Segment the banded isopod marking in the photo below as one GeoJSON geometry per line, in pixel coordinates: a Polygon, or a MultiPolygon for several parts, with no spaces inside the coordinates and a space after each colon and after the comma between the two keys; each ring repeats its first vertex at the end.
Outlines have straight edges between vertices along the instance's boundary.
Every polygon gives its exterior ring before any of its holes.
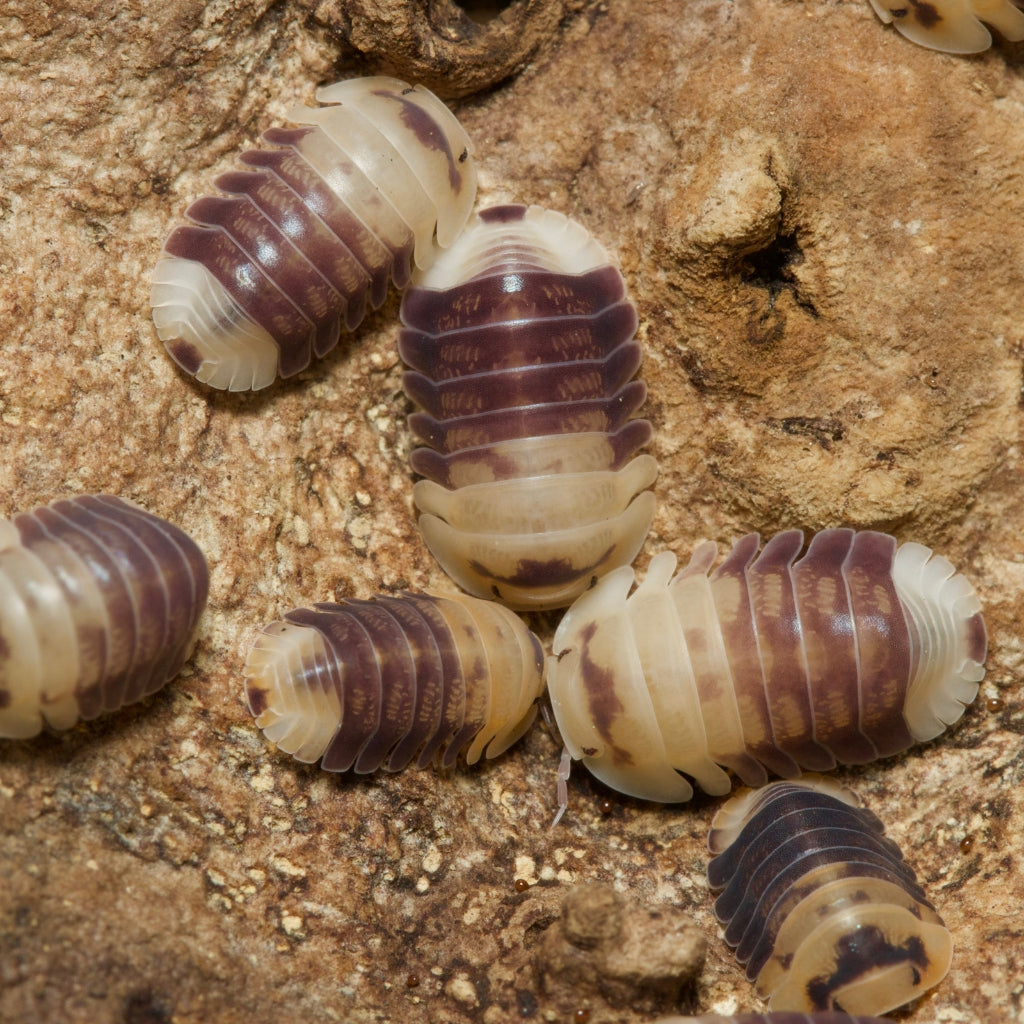
{"type": "Polygon", "coordinates": [[[196,627],[208,595],[208,571],[204,556],[193,540],[178,528],[120,498],[108,495],[87,495],[59,501],[0,522],[0,737],[27,738],[37,735],[45,724],[60,730],[151,695],[179,673],[191,649],[196,627]]]}
{"type": "Polygon", "coordinates": [[[679,772],[693,777],[707,793],[722,795],[732,787],[726,766],[750,786],[764,785],[769,771],[783,778],[886,757],[933,738],[958,719],[977,693],[988,643],[979,602],[970,584],[949,562],[918,543],[898,545],[893,536],[833,528],[814,535],[802,558],[803,533],[794,529],[773,537],[760,552],[757,533],[742,538],[712,573],[718,545],[705,541],[678,575],[675,556],[667,551],[652,558],[646,578],[630,596],[635,574],[629,566],[613,571],[568,609],[555,635],[548,684],[555,715],[568,751],[608,786],[638,798],[668,802],[689,800],[693,787],[679,772]]]}
{"type": "Polygon", "coordinates": [[[652,1024],[896,1024],[887,1018],[852,1016],[845,1013],[827,1012],[810,1014],[787,1012],[770,1012],[768,1013],[742,1013],[730,1016],[713,1014],[696,1017],[672,1017],[659,1019],[652,1024]]]}
{"type": "Polygon", "coordinates": [[[708,865],[709,886],[719,892],[714,911],[725,927],[725,936],[770,1009],[811,1013],[835,1009],[854,1014],[880,1014],[905,1004],[939,983],[949,970],[953,940],[894,843],[884,836],[884,827],[851,791],[811,776],[800,783],[780,782],[735,797],[726,803],[712,823],[708,847],[716,855],[708,865]]]}
{"type": "Polygon", "coordinates": [[[270,129],[261,136],[267,147],[242,153],[243,169],[220,175],[213,183],[224,195],[202,197],[185,210],[190,223],[173,229],[152,275],[151,301],[155,326],[171,357],[187,372],[215,389],[257,390],[298,373],[337,345],[341,323],[351,331],[362,321],[368,301],[375,309],[385,300],[389,275],[399,289],[409,281],[412,261],[424,268],[460,234],[475,201],[476,177],[468,136],[448,108],[428,90],[382,76],[343,81],[316,91],[319,108],[293,107],[286,116],[298,127],[270,129]]]}
{"type": "Polygon", "coordinates": [[[890,0],[870,0],[871,6],[884,24],[891,24],[906,38],[924,47],[949,53],[970,54],[990,49],[993,38],[984,24],[992,25],[1009,41],[1024,40],[1024,12],[1010,0],[900,0],[896,4],[890,0]]]}
{"type": "Polygon", "coordinates": [[[635,378],[642,352],[634,336],[637,318],[621,277],[603,249],[580,224],[536,206],[501,206],[482,212],[431,269],[417,276],[403,299],[400,353],[411,369],[404,376],[404,388],[421,410],[409,418],[410,429],[423,446],[412,453],[412,467],[425,478],[413,488],[424,541],[452,579],[470,593],[523,609],[563,608],[604,572],[633,561],[653,518],[656,463],[650,455],[632,457],[652,436],[649,422],[630,418],[646,398],[646,386],[635,378]]]}
{"type": "Polygon", "coordinates": [[[406,594],[295,609],[264,627],[248,653],[244,671],[248,707],[268,739],[301,762],[320,762],[324,770],[369,773],[382,768],[396,772],[414,761],[421,768],[436,760],[443,768],[452,766],[461,752],[470,765],[483,755],[493,758],[511,746],[531,725],[543,687],[544,657],[539,641],[512,612],[497,604],[460,595],[406,594]]]}

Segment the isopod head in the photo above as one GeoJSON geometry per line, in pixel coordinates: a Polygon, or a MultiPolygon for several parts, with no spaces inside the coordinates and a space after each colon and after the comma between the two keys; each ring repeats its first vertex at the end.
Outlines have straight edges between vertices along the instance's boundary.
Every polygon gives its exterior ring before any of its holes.
{"type": "Polygon", "coordinates": [[[189,653],[209,589],[206,560],[193,540],[177,527],[120,498],[108,495],[87,495],[59,501],[0,522],[0,737],[27,738],[37,735],[45,724],[61,730],[150,695],[179,673],[189,653]]]}
{"type": "Polygon", "coordinates": [[[476,176],[467,135],[447,107],[428,90],[385,77],[351,79],[317,90],[320,108],[295,107],[286,115],[297,128],[271,129],[263,135],[264,148],[241,154],[242,169],[221,175],[213,182],[222,195],[201,197],[185,211],[189,223],[171,231],[154,271],[151,301],[156,332],[177,364],[197,379],[219,389],[256,390],[301,371],[336,345],[341,325],[352,331],[363,318],[367,304],[377,308],[385,298],[389,276],[399,288],[407,284],[412,264],[428,266],[460,233],[475,200],[476,176]]]}

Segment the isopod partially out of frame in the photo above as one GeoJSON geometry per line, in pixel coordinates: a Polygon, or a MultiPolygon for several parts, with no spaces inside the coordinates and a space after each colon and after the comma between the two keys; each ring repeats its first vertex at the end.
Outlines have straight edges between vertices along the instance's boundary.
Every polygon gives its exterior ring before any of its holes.
{"type": "Polygon", "coordinates": [[[189,653],[208,592],[208,571],[204,556],[193,540],[177,527],[119,497],[92,494],[59,501],[0,522],[0,737],[28,738],[40,733],[44,723],[60,730],[150,695],[179,673],[189,653]]]}
{"type": "Polygon", "coordinates": [[[242,169],[223,174],[213,181],[223,195],[202,197],[184,211],[190,223],[172,230],[153,273],[151,297],[155,327],[171,356],[185,371],[213,387],[235,391],[261,388],[297,373],[336,346],[341,325],[351,330],[363,319],[367,304],[375,308],[384,301],[389,276],[399,288],[407,283],[413,266],[426,267],[460,234],[475,201],[476,177],[468,137],[448,108],[429,91],[385,76],[343,81],[316,91],[321,108],[295,107],[287,115],[296,127],[271,129],[262,135],[266,147],[241,154],[242,169]]]}
{"type": "Polygon", "coordinates": [[[782,1011],[765,1013],[742,1013],[726,1016],[715,1014],[704,1015],[697,1017],[672,1017],[659,1019],[651,1024],[894,1024],[894,1022],[885,1018],[857,1016],[852,1016],[845,1013],[827,1012],[808,1014],[782,1011]]]}
{"type": "Polygon", "coordinates": [[[267,738],[301,762],[319,762],[324,770],[369,773],[382,768],[395,772],[414,762],[421,769],[432,762],[450,768],[462,753],[467,763],[501,754],[532,724],[544,682],[544,659],[540,643],[516,615],[500,605],[459,594],[406,594],[295,609],[265,626],[248,653],[244,669],[247,704],[267,738]]]}
{"type": "Polygon", "coordinates": [[[870,0],[871,6],[883,23],[892,25],[906,38],[926,48],[957,54],[971,54],[990,49],[993,38],[985,25],[991,25],[1010,41],[1024,40],[1024,12],[1010,0],[897,0],[870,0]]]}
{"type": "Polygon", "coordinates": [[[769,772],[785,778],[888,756],[935,737],[961,717],[983,678],[987,639],[980,604],[969,582],[946,560],[925,547],[876,532],[833,528],[814,535],[802,557],[804,534],[795,530],[778,534],[760,550],[756,533],[742,538],[713,572],[718,546],[705,542],[677,575],[675,555],[665,551],[652,559],[645,580],[630,594],[635,576],[629,566],[610,572],[568,610],[555,635],[547,680],[555,715],[568,751],[611,788],[644,799],[672,802],[692,797],[689,775],[708,793],[723,795],[732,787],[724,766],[752,787],[765,784],[769,772]]]}
{"type": "Polygon", "coordinates": [[[641,361],[636,312],[626,296],[624,280],[603,249],[581,225],[556,212],[532,205],[489,208],[473,219],[458,241],[426,272],[418,273],[403,299],[400,353],[411,369],[403,377],[405,390],[421,409],[408,420],[413,434],[424,446],[413,451],[412,467],[425,478],[415,485],[413,497],[422,514],[418,523],[427,545],[454,582],[478,597],[496,598],[512,608],[564,608],[597,577],[634,559],[650,527],[655,503],[650,487],[658,471],[653,457],[635,454],[651,437],[649,422],[631,418],[647,395],[644,383],[634,379],[641,361]]]}
{"type": "Polygon", "coordinates": [[[708,865],[708,886],[719,893],[714,909],[749,978],[773,1009],[807,1013],[836,1010],[857,1014],[881,1014],[907,1003],[940,982],[951,964],[952,939],[895,843],[885,837],[882,824],[851,791],[825,779],[810,777],[799,782],[780,782],[734,797],[715,815],[708,843],[714,857],[708,865]]]}

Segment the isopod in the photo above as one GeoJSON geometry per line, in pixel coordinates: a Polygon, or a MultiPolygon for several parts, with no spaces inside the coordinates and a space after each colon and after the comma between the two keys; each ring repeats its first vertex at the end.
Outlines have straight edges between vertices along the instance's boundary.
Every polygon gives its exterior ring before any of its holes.
{"type": "Polygon", "coordinates": [[[62,730],[150,695],[179,673],[191,649],[196,627],[208,595],[208,568],[197,544],[180,529],[121,498],[100,494],[65,499],[0,522],[0,736],[21,739],[36,736],[45,724],[62,730]]]}
{"type": "Polygon", "coordinates": [[[884,24],[891,24],[908,39],[926,48],[957,54],[971,54],[989,49],[992,44],[992,37],[985,24],[993,26],[1009,41],[1024,40],[1024,13],[1010,0],[900,0],[895,4],[890,0],[870,0],[873,9],[884,24]]]}
{"type": "Polygon", "coordinates": [[[807,1013],[835,1010],[853,1014],[880,1014],[905,1004],[939,983],[949,970],[953,940],[894,843],[885,836],[882,824],[850,790],[811,777],[799,783],[781,782],[734,797],[725,804],[712,823],[708,847],[715,856],[708,865],[708,885],[718,893],[714,911],[725,928],[725,937],[761,997],[768,998],[770,1009],[807,1013]]]}
{"type": "Polygon", "coordinates": [[[827,1012],[811,1014],[784,1012],[755,1013],[749,1012],[728,1016],[712,1014],[695,1017],[672,1017],[659,1019],[652,1024],[896,1024],[887,1018],[852,1016],[845,1013],[827,1012]]]}
{"type": "Polygon", "coordinates": [[[386,297],[389,275],[399,289],[409,281],[412,263],[426,267],[462,230],[475,201],[476,179],[469,138],[450,110],[428,90],[385,77],[349,79],[318,90],[319,108],[293,107],[286,116],[296,127],[270,129],[261,136],[266,147],[241,153],[242,168],[219,176],[213,184],[223,195],[201,197],[184,211],[189,222],[171,231],[152,276],[151,304],[157,333],[176,364],[211,387],[236,391],[265,388],[278,377],[289,378],[335,347],[342,322],[351,331],[363,320],[367,303],[376,309],[386,297]]]}
{"type": "Polygon", "coordinates": [[[519,739],[533,721],[543,684],[544,656],[538,640],[513,613],[499,605],[459,594],[406,594],[295,609],[263,628],[247,655],[244,671],[248,707],[268,739],[301,762],[319,762],[325,771],[398,771],[414,760],[421,769],[436,760],[443,768],[452,766],[461,752],[469,765],[483,756],[496,757],[519,739]]]}
{"type": "Polygon", "coordinates": [[[815,534],[802,557],[803,533],[795,529],[775,535],[760,552],[757,533],[742,538],[712,573],[718,545],[705,541],[678,575],[675,555],[666,551],[652,558],[645,580],[629,595],[635,576],[627,566],[608,574],[568,610],[555,634],[548,683],[556,719],[569,752],[612,789],[644,799],[671,802],[692,797],[689,775],[708,793],[722,795],[732,787],[724,765],[750,786],[764,785],[769,771],[784,778],[889,756],[936,736],[960,718],[984,674],[987,637],[978,599],[967,580],[929,548],[871,531],[828,529],[815,534]]]}
{"type": "Polygon", "coordinates": [[[450,577],[469,593],[524,610],[564,607],[603,573],[633,560],[649,529],[654,510],[655,461],[650,455],[633,456],[652,436],[649,421],[630,418],[644,401],[647,387],[635,377],[641,360],[636,311],[626,296],[624,281],[604,250],[580,224],[542,207],[511,205],[488,209],[473,219],[461,237],[429,270],[417,275],[402,301],[400,353],[410,368],[403,378],[406,393],[422,409],[408,418],[412,434],[424,445],[412,453],[412,468],[424,478],[413,489],[423,539],[450,577]]]}

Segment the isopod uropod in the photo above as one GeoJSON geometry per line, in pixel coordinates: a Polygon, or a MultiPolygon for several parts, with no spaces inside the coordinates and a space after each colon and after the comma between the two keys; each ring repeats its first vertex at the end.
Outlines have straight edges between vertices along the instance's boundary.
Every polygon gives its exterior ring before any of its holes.
{"type": "Polygon", "coordinates": [[[635,309],[626,297],[623,279],[602,248],[581,225],[553,211],[516,205],[491,208],[473,219],[458,241],[427,271],[417,275],[402,301],[400,353],[411,370],[404,375],[405,391],[422,409],[408,419],[412,432],[423,445],[411,456],[414,470],[426,478],[413,488],[425,542],[447,573],[468,592],[518,608],[562,608],[604,572],[632,561],[644,540],[653,516],[656,463],[649,455],[633,456],[652,434],[648,421],[630,418],[644,401],[646,386],[634,378],[641,360],[635,309]]]}
{"type": "Polygon", "coordinates": [[[780,782],[731,798],[714,818],[708,844],[714,856],[708,866],[709,887],[719,892],[714,906],[728,942],[771,1009],[810,1013],[835,1009],[854,1014],[881,1014],[904,1004],[940,982],[950,967],[953,940],[894,843],[885,836],[882,824],[851,791],[817,777],[796,783],[780,782]]]}
{"type": "Polygon", "coordinates": [[[61,501],[0,521],[0,737],[27,738],[37,735],[45,724],[60,730],[148,696],[178,674],[191,650],[196,626],[209,592],[207,563],[194,541],[180,529],[125,500],[109,495],[88,495],[61,501]]]}
{"type": "Polygon", "coordinates": [[[937,735],[961,717],[983,678],[987,639],[979,602],[969,582],[947,561],[924,546],[870,531],[828,529],[814,535],[802,558],[803,533],[794,529],[773,537],[760,552],[757,533],[742,538],[712,573],[718,546],[705,541],[678,575],[675,556],[667,551],[652,558],[646,578],[630,596],[635,573],[625,566],[603,578],[568,610],[555,634],[548,683],[554,711],[568,751],[610,787],[643,799],[671,802],[690,799],[693,791],[683,772],[712,794],[725,794],[732,785],[723,765],[751,786],[763,785],[769,771],[783,778],[886,757],[937,735]]]}
{"type": "Polygon", "coordinates": [[[406,594],[295,609],[264,627],[248,653],[244,670],[248,707],[267,738],[302,762],[320,761],[324,770],[366,773],[382,768],[396,772],[414,761],[421,768],[434,761],[449,768],[463,752],[468,764],[500,754],[515,742],[532,723],[543,684],[544,657],[538,640],[512,612],[497,604],[460,595],[406,594]]]}
{"type": "Polygon", "coordinates": [[[957,54],[970,54],[987,50],[992,44],[992,36],[983,23],[993,26],[1009,41],[1024,40],[1024,13],[1010,0],[899,0],[898,4],[889,0],[870,0],[873,9],[884,24],[891,24],[905,37],[926,48],[957,54]]]}
{"type": "Polygon", "coordinates": [[[476,176],[468,137],[448,108],[429,91],[385,76],[347,80],[316,91],[319,108],[293,107],[286,116],[298,127],[270,129],[261,136],[267,147],[240,154],[244,168],[221,175],[213,182],[223,195],[202,197],[184,213],[190,223],[173,229],[152,275],[151,303],[156,331],[174,360],[189,374],[214,387],[233,391],[265,388],[278,376],[290,378],[336,346],[341,323],[351,331],[363,318],[367,302],[375,308],[384,301],[389,275],[399,288],[408,283],[412,261],[425,268],[458,236],[475,202],[476,176]]]}

